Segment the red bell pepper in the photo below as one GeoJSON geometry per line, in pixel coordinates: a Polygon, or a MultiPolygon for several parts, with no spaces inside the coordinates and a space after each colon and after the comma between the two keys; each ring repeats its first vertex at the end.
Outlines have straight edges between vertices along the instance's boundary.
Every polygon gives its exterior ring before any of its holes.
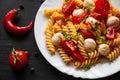
{"type": "Polygon", "coordinates": [[[67,54],[75,57],[81,62],[85,61],[84,60],[84,58],[79,54],[81,53],[77,50],[77,46],[70,40],[68,41],[65,39],[61,39],[61,45],[63,49],[67,54]]]}

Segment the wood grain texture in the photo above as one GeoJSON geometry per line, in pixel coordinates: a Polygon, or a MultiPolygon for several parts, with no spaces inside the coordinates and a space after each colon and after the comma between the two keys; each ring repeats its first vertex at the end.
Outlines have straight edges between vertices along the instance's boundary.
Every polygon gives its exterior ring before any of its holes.
{"type": "MultiPolygon", "coordinates": [[[[34,37],[34,25],[33,27],[29,33],[23,36],[16,36],[10,35],[4,30],[3,25],[3,19],[6,13],[10,10],[16,8],[20,5],[22,4],[25,8],[24,10],[20,11],[20,12],[14,21],[15,24],[23,26],[28,24],[31,20],[34,22],[37,11],[42,3],[41,0],[0,0],[0,80],[82,80],[81,78],[77,78],[77,79],[71,76],[69,76],[60,72],[50,65],[43,57],[40,53],[40,52],[37,47],[34,37]],[[11,69],[8,64],[8,56],[14,46],[15,49],[18,49],[27,50],[29,53],[28,65],[22,70],[20,71],[16,71],[11,69]],[[31,67],[34,67],[35,69],[34,73],[31,73],[30,70],[31,67]],[[35,57],[34,54],[36,52],[40,55],[37,57],[35,57]]],[[[119,78],[120,72],[117,73],[109,77],[103,78],[97,80],[118,80],[119,78]]]]}

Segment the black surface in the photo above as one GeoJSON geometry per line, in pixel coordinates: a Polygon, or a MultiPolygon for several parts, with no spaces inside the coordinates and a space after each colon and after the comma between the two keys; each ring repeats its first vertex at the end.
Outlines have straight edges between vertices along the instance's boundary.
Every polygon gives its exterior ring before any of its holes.
{"type": "MultiPolygon", "coordinates": [[[[22,5],[24,6],[24,10],[20,11],[19,15],[18,15],[14,21],[16,25],[20,25],[23,26],[29,24],[30,21],[32,20],[34,22],[37,11],[39,8],[41,4],[41,0],[0,0],[0,80],[83,80],[80,78],[75,78],[71,76],[69,76],[65,74],[60,72],[50,65],[40,53],[40,52],[37,47],[34,37],[34,26],[32,29],[29,33],[23,36],[14,36],[7,34],[3,27],[3,19],[6,13],[10,10],[16,8],[20,5],[22,5]],[[8,56],[14,46],[15,49],[18,49],[27,50],[29,53],[28,65],[23,70],[19,71],[15,71],[10,68],[8,64],[8,56]],[[37,58],[36,56],[35,58],[34,53],[38,53],[39,55],[37,58]],[[31,68],[35,68],[34,69],[31,73],[31,68]]],[[[117,73],[111,76],[105,78],[97,79],[100,80],[118,80],[120,75],[120,72],[117,73]]],[[[42,25],[41,23],[40,25],[42,25]]]]}

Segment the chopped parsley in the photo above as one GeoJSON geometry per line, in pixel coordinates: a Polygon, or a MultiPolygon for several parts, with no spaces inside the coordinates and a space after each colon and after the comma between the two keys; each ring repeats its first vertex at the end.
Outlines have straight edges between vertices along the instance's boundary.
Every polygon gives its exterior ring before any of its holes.
{"type": "Polygon", "coordinates": [[[78,33],[74,35],[72,35],[72,38],[77,40],[78,39],[79,39],[81,35],[82,34],[78,33]]]}
{"type": "Polygon", "coordinates": [[[91,68],[89,64],[84,64],[83,68],[85,69],[83,70],[89,70],[91,68]]]}
{"type": "Polygon", "coordinates": [[[89,11],[91,8],[92,7],[87,6],[82,8],[84,11],[85,9],[89,11]]]}
{"type": "Polygon", "coordinates": [[[67,21],[71,21],[71,18],[69,16],[68,18],[64,19],[66,18],[62,18],[62,20],[65,24],[67,21]]]}
{"type": "Polygon", "coordinates": [[[100,36],[100,35],[96,37],[97,39],[102,41],[103,42],[107,41],[106,40],[104,36],[100,36]]]}
{"type": "Polygon", "coordinates": [[[66,19],[62,18],[62,20],[65,24],[66,23],[66,19]]]}
{"type": "Polygon", "coordinates": [[[65,0],[65,2],[68,2],[70,0],[65,0]]]}
{"type": "Polygon", "coordinates": [[[68,40],[70,40],[70,37],[68,32],[64,32],[63,34],[65,39],[68,40]]]}
{"type": "Polygon", "coordinates": [[[104,35],[108,33],[107,32],[105,29],[103,32],[104,35]]]}

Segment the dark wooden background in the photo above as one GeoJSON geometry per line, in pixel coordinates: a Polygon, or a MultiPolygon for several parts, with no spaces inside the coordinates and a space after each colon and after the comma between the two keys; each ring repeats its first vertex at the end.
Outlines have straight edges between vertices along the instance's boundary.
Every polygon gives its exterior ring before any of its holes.
{"type": "MultiPolygon", "coordinates": [[[[18,15],[13,22],[17,25],[23,26],[29,24],[30,21],[32,20],[34,22],[37,11],[41,5],[42,1],[40,0],[0,0],[0,80],[83,80],[80,78],[75,78],[71,76],[69,76],[65,74],[60,72],[50,65],[41,54],[37,47],[34,37],[34,25],[33,27],[29,33],[25,35],[21,36],[14,36],[9,34],[4,30],[3,25],[3,19],[6,13],[10,10],[16,8],[20,5],[22,5],[24,6],[24,10],[20,11],[18,15]],[[14,46],[15,49],[20,49],[28,51],[29,53],[28,65],[24,69],[20,71],[16,71],[11,69],[8,64],[8,56],[14,46]],[[34,72],[31,72],[30,68],[34,68],[35,69],[34,72]],[[33,55],[36,53],[38,53],[39,56],[37,57],[33,55]]],[[[103,80],[101,79],[108,80],[116,80],[120,79],[119,76],[120,76],[120,72],[117,73],[111,76],[105,78],[97,79],[98,80],[103,80]]],[[[54,0],[56,1],[58,0],[54,0]]],[[[40,25],[42,25],[41,23],[40,25]]]]}

